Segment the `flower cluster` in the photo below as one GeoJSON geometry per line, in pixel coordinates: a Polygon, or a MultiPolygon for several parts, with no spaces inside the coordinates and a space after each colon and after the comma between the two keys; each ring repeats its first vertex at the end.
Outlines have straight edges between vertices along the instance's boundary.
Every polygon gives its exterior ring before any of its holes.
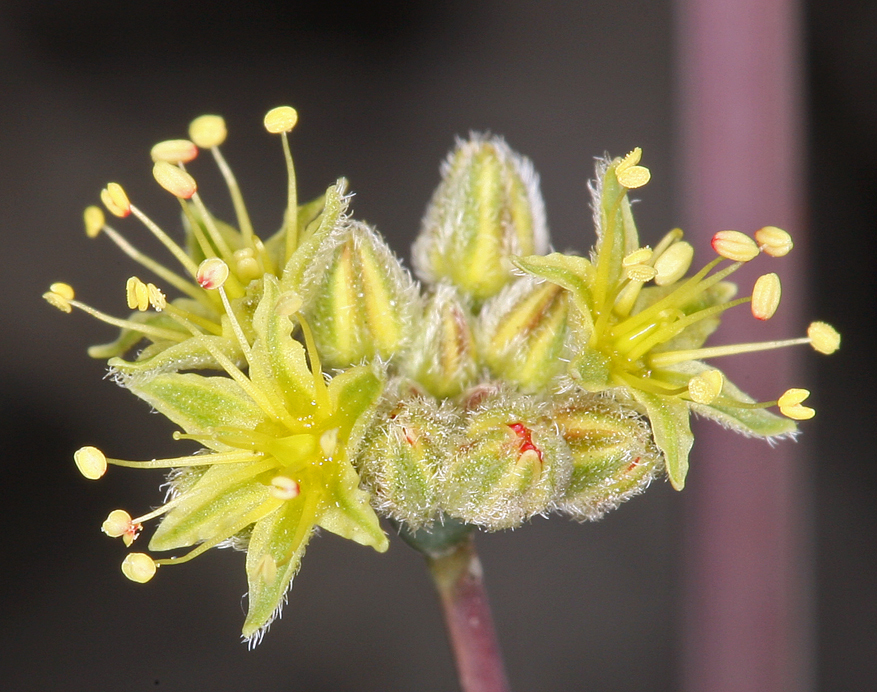
{"type": "Polygon", "coordinates": [[[351,218],[345,180],[339,180],[318,199],[300,205],[288,136],[298,120],[295,109],[280,106],[265,115],[265,129],[281,137],[289,180],[283,227],[263,240],[252,227],[237,181],[219,149],[227,134],[223,118],[207,114],[190,123],[189,139],[164,141],[152,148],[153,176],[181,205],[186,240],[180,245],[131,202],[121,185],[109,183],[100,195],[105,209],[118,218],[133,216],[166,247],[182,269],[176,271],[144,254],[111,226],[96,205],[85,210],[86,235],[103,235],[155,276],[161,287],[132,276],[125,287],[130,317],[116,319],[77,300],[70,285],[54,283],[44,298],[66,313],[76,308],[121,329],[115,342],[90,348],[90,356],[107,360],[115,379],[182,429],[174,438],[194,440],[204,448],[194,455],[137,462],[108,457],[95,447],[83,447],[73,457],[84,477],[97,480],[109,465],[169,469],[169,498],[157,509],[135,518],[120,508],[109,513],[102,530],[131,547],[148,519],[162,518],[149,543],[149,551],[188,551],[159,560],[141,551],[127,554],[121,569],[132,581],[148,582],[160,566],[182,563],[219,544],[245,549],[250,604],[242,635],[256,642],[281,607],[309,539],[318,527],[384,552],[389,545],[378,518],[386,516],[415,531],[451,519],[490,530],[515,527],[533,516],[556,511],[591,520],[644,489],[663,469],[678,490],[684,484],[692,438],[688,421],[692,410],[746,434],[769,438],[788,436],[814,411],[802,404],[808,392],[793,388],[771,402],[754,402],[703,361],[720,356],[805,343],[826,354],[839,347],[839,336],[829,325],[815,321],[805,337],[780,342],[703,347],[724,310],[749,302],[755,319],[770,319],[780,302],[780,280],[774,272],[760,277],[748,297],[734,298],[736,288],[724,279],[760,254],[778,258],[793,248],[789,234],[771,226],[751,236],[724,230],[712,239],[717,258],[687,278],[694,251],[677,228],[652,248],[640,246],[627,194],[650,180],[638,148],[622,159],[600,160],[592,190],[597,242],[590,258],[551,252],[544,210],[533,165],[498,138],[474,136],[451,152],[414,247],[415,281],[372,227],[351,218]],[[228,186],[236,217],[232,224],[211,213],[186,167],[205,149],[210,150],[228,186]]]}

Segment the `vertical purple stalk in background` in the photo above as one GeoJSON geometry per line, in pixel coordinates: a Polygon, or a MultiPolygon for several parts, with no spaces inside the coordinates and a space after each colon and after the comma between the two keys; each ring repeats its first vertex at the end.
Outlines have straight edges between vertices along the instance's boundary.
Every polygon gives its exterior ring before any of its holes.
{"type": "MultiPolygon", "coordinates": [[[[745,270],[779,272],[784,284],[783,306],[769,324],[756,323],[744,308],[724,319],[718,338],[736,342],[797,335],[803,331],[801,312],[805,242],[802,227],[803,145],[800,8],[794,0],[677,0],[678,132],[682,153],[678,169],[685,227],[700,248],[716,230],[736,229],[750,234],[763,225],[777,225],[792,232],[797,246],[789,257],[769,262],[763,257],[745,270]]],[[[685,692],[797,692],[811,687],[809,593],[811,575],[808,530],[804,517],[808,474],[805,444],[784,442],[773,448],[758,440],[741,440],[714,427],[698,426],[692,471],[686,491],[683,664],[685,692]]],[[[735,362],[734,357],[720,364],[732,380],[761,400],[773,399],[790,386],[804,386],[797,374],[800,352],[777,351],[735,362]]],[[[756,274],[736,274],[742,291],[750,291],[756,274]]]]}

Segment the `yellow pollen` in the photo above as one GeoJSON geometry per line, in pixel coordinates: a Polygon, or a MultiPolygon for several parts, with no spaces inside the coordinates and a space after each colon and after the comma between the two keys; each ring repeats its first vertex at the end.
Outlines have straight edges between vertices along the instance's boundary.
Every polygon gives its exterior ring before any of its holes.
{"type": "Polygon", "coordinates": [[[755,241],[750,237],[738,231],[730,230],[717,232],[713,237],[711,243],[713,250],[722,257],[738,262],[748,262],[759,254],[759,248],[755,241]]]}
{"type": "Polygon", "coordinates": [[[199,266],[195,277],[198,284],[203,288],[207,290],[217,289],[224,284],[229,275],[228,265],[221,259],[214,257],[204,260],[199,266]]]}
{"type": "Polygon", "coordinates": [[[285,476],[275,476],[271,481],[270,494],[274,497],[281,500],[292,500],[300,494],[300,488],[298,483],[294,480],[285,476]]]}
{"type": "Polygon", "coordinates": [[[93,205],[86,208],[83,215],[86,234],[89,238],[93,238],[99,235],[105,224],[105,217],[103,211],[98,207],[93,205]]]}
{"type": "Polygon", "coordinates": [[[106,473],[107,467],[107,461],[105,456],[98,448],[91,446],[86,446],[81,448],[74,453],[74,461],[77,467],[83,476],[90,480],[96,480],[102,477],[106,473]]]}
{"type": "Polygon", "coordinates": [[[280,295],[275,310],[277,315],[291,315],[299,311],[303,304],[303,299],[299,294],[293,291],[286,291],[280,295]]]}
{"type": "Polygon", "coordinates": [[[50,291],[43,294],[43,298],[50,304],[63,312],[68,313],[72,313],[72,307],[67,299],[56,293],[50,291]]]}
{"type": "Polygon", "coordinates": [[[815,415],[815,410],[800,404],[809,397],[810,393],[807,389],[794,388],[788,390],[778,399],[777,404],[782,414],[794,420],[807,420],[811,418],[815,415]]]}
{"type": "Polygon", "coordinates": [[[281,106],[270,110],[265,116],[264,121],[264,126],[269,133],[278,134],[282,132],[290,132],[295,126],[298,119],[297,111],[293,108],[288,106],[281,106]]]}
{"type": "Polygon", "coordinates": [[[164,189],[180,199],[189,199],[194,195],[197,190],[197,185],[193,177],[178,167],[171,164],[165,161],[157,161],[153,168],[153,174],[155,179],[164,189]]]}
{"type": "Polygon", "coordinates": [[[688,388],[689,396],[696,403],[707,405],[711,404],[720,394],[724,384],[724,378],[720,370],[706,370],[689,380],[688,388]]]}
{"type": "Polygon", "coordinates": [[[220,145],[225,141],[227,134],[226,124],[223,118],[217,115],[204,115],[197,118],[190,123],[189,130],[190,139],[199,147],[209,149],[220,145]]]}
{"type": "Polygon", "coordinates": [[[198,149],[192,141],[183,139],[176,140],[168,140],[160,142],[153,146],[151,153],[151,157],[154,162],[163,161],[172,164],[187,163],[195,159],[198,154],[198,149]]]}
{"type": "Polygon", "coordinates": [[[762,251],[772,257],[782,257],[789,253],[793,247],[793,242],[789,233],[775,226],[766,226],[756,231],[754,235],[757,243],[762,251]]]}
{"type": "Polygon", "coordinates": [[[690,267],[694,253],[693,247],[687,241],[679,241],[672,244],[658,256],[654,263],[654,267],[657,273],[654,279],[655,284],[659,286],[669,285],[677,281],[685,275],[690,267]]]}
{"type": "Polygon", "coordinates": [[[124,560],[121,567],[123,574],[129,579],[138,583],[145,583],[149,581],[154,577],[157,567],[156,562],[150,557],[143,553],[130,553],[124,560]]]}
{"type": "Polygon", "coordinates": [[[131,212],[131,206],[128,198],[122,187],[116,183],[109,183],[101,192],[101,200],[107,209],[116,216],[122,218],[127,217],[131,212]]]}
{"type": "Polygon", "coordinates": [[[754,317],[760,320],[769,320],[774,314],[779,305],[781,297],[781,284],[778,275],[774,273],[770,273],[760,276],[757,280],[754,286],[751,301],[751,310],[754,317]]]}
{"type": "Polygon", "coordinates": [[[126,296],[129,309],[136,309],[142,312],[147,310],[149,306],[149,293],[146,285],[139,278],[131,276],[127,281],[126,286],[126,296]]]}
{"type": "Polygon", "coordinates": [[[656,277],[658,272],[654,267],[642,264],[635,264],[625,269],[625,276],[633,281],[646,282],[656,277]]]}
{"type": "Polygon", "coordinates": [[[642,247],[625,256],[622,261],[622,266],[626,268],[631,266],[643,264],[648,262],[652,259],[653,253],[652,249],[648,247],[642,247]]]}
{"type": "Polygon", "coordinates": [[[150,305],[158,312],[160,312],[167,306],[167,302],[165,294],[153,284],[149,283],[147,287],[150,305]]]}
{"type": "Polygon", "coordinates": [[[817,352],[828,355],[833,353],[839,348],[841,338],[839,333],[830,325],[824,322],[816,321],[809,325],[807,332],[811,345],[817,352]]]}

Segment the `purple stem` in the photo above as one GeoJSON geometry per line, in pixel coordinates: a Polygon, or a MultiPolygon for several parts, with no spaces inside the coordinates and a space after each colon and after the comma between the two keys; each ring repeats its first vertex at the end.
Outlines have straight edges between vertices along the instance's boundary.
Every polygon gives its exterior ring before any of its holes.
{"type": "Polygon", "coordinates": [[[461,689],[465,692],[509,692],[509,687],[494,627],[489,604],[483,580],[483,571],[470,535],[449,552],[437,557],[427,557],[431,573],[440,597],[450,642],[454,653],[461,689]]]}

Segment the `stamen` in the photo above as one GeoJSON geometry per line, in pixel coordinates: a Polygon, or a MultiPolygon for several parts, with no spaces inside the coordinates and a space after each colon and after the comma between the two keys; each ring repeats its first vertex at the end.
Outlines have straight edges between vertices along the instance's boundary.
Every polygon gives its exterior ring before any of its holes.
{"type": "Polygon", "coordinates": [[[803,406],[800,403],[809,397],[810,393],[807,389],[792,388],[788,390],[778,399],[777,404],[782,414],[794,420],[807,420],[811,418],[815,415],[815,410],[809,407],[803,406]]]}
{"type": "Polygon", "coordinates": [[[145,583],[151,580],[155,575],[158,563],[149,556],[143,553],[130,553],[124,560],[121,567],[123,574],[129,579],[138,583],[145,583]]]}
{"type": "Polygon", "coordinates": [[[127,281],[126,286],[126,296],[129,309],[136,309],[142,312],[146,311],[149,306],[149,297],[148,290],[145,284],[136,277],[131,276],[127,281]]]}
{"type": "Polygon", "coordinates": [[[287,262],[298,245],[298,211],[296,181],[296,176],[288,140],[288,132],[292,130],[298,120],[297,112],[292,107],[284,106],[270,110],[265,117],[265,127],[269,132],[281,134],[283,149],[288,175],[288,202],[285,216],[286,234],[286,245],[285,258],[287,262]]]}
{"type": "Polygon", "coordinates": [[[191,140],[179,139],[177,140],[168,140],[160,142],[153,146],[151,153],[151,159],[155,162],[163,161],[174,165],[182,163],[188,163],[196,158],[198,154],[198,148],[191,140]]]}
{"type": "Polygon", "coordinates": [[[43,298],[50,304],[65,313],[72,313],[71,301],[74,296],[74,292],[71,286],[65,283],[55,282],[50,287],[50,291],[43,294],[43,298]]]}
{"type": "Polygon", "coordinates": [[[293,291],[286,291],[280,295],[275,309],[276,314],[288,316],[293,314],[299,311],[303,304],[303,299],[299,294],[293,291]]]}
{"type": "Polygon", "coordinates": [[[672,245],[682,239],[684,235],[682,229],[677,227],[668,232],[661,240],[655,248],[653,254],[653,262],[659,257],[672,245]]]}
{"type": "Polygon", "coordinates": [[[716,253],[725,258],[730,259],[736,262],[748,262],[759,254],[759,247],[753,239],[739,231],[727,230],[718,232],[713,237],[711,243],[712,247],[716,253]]]}
{"type": "Polygon", "coordinates": [[[130,205],[130,210],[174,256],[187,271],[194,277],[197,271],[197,266],[191,258],[156,224],[140,210],[133,205],[130,205]]]}
{"type": "Polygon", "coordinates": [[[104,454],[98,448],[91,446],[86,446],[81,448],[74,453],[74,461],[78,469],[83,476],[90,480],[96,480],[102,477],[106,473],[107,467],[107,460],[104,454]]]}
{"type": "Polygon", "coordinates": [[[730,345],[680,351],[671,351],[654,354],[649,357],[649,363],[654,367],[665,367],[690,360],[704,359],[730,355],[768,350],[790,346],[810,343],[810,337],[804,337],[788,340],[730,345]]]}
{"type": "Polygon", "coordinates": [[[672,244],[658,256],[654,263],[656,274],[654,280],[656,285],[660,286],[669,285],[681,279],[689,270],[694,254],[694,249],[688,242],[680,241],[672,244]]]}
{"type": "Polygon", "coordinates": [[[238,183],[229,166],[223,156],[218,146],[213,146],[211,150],[217,165],[225,181],[230,193],[241,233],[246,244],[255,247],[254,238],[254,232],[238,183]]]}
{"type": "Polygon", "coordinates": [[[757,280],[753,288],[751,308],[752,313],[755,318],[761,320],[767,320],[773,316],[780,302],[781,296],[781,285],[779,277],[776,273],[771,273],[760,276],[757,280]]]}
{"type": "Polygon", "coordinates": [[[110,212],[121,218],[127,217],[131,213],[132,209],[128,198],[123,188],[118,183],[109,183],[101,192],[101,200],[110,212]]]}
{"type": "Polygon", "coordinates": [[[655,268],[649,265],[641,264],[636,264],[625,268],[625,276],[632,281],[643,283],[648,281],[656,277],[658,272],[655,268]]]}
{"type": "Polygon", "coordinates": [[[642,247],[632,252],[622,259],[622,266],[626,268],[636,265],[647,263],[652,259],[653,253],[652,249],[648,247],[642,247]]]}
{"type": "Polygon", "coordinates": [[[193,192],[191,198],[199,212],[207,230],[218,251],[221,256],[230,260],[233,254],[225,239],[217,228],[212,216],[207,209],[197,192],[193,192]]]}
{"type": "Polygon", "coordinates": [[[227,134],[226,124],[224,120],[221,116],[213,115],[202,115],[191,122],[189,128],[190,139],[199,147],[206,149],[210,149],[219,145],[225,141],[227,134]]]}
{"type": "Polygon", "coordinates": [[[793,247],[793,242],[789,233],[775,226],[766,226],[755,232],[754,236],[761,250],[772,257],[782,257],[789,253],[793,247]]]}
{"type": "Polygon", "coordinates": [[[620,162],[616,168],[616,176],[619,183],[630,190],[644,186],[650,179],[650,172],[647,168],[637,165],[640,161],[642,152],[641,148],[637,147],[632,151],[620,162]]]}
{"type": "Polygon", "coordinates": [[[101,528],[104,533],[112,538],[122,538],[127,548],[130,547],[138,537],[142,527],[142,523],[132,520],[131,516],[126,511],[119,509],[111,512],[103,523],[101,528]]]}
{"type": "Polygon", "coordinates": [[[724,378],[722,372],[714,369],[705,371],[697,375],[690,380],[688,386],[688,391],[692,401],[696,403],[707,405],[711,404],[720,394],[724,384],[724,378]]]}
{"type": "Polygon", "coordinates": [[[153,176],[160,186],[175,196],[181,199],[190,199],[197,191],[197,186],[196,182],[192,176],[177,166],[171,164],[166,161],[160,160],[155,163],[153,169],[153,176]]]}
{"type": "Polygon", "coordinates": [[[229,275],[228,265],[220,258],[213,257],[206,259],[200,264],[195,273],[196,280],[201,287],[206,290],[212,290],[220,288],[225,282],[229,275]]]}
{"type": "Polygon", "coordinates": [[[103,211],[98,207],[93,205],[86,208],[83,215],[86,234],[89,238],[93,238],[99,235],[105,224],[105,217],[103,211]]]}
{"type": "Polygon", "coordinates": [[[828,355],[833,353],[839,348],[841,338],[839,333],[830,325],[824,322],[817,321],[810,324],[807,331],[808,336],[812,346],[817,352],[828,355]]]}
{"type": "Polygon", "coordinates": [[[181,457],[161,459],[155,459],[148,461],[132,461],[110,458],[106,459],[107,463],[117,466],[143,469],[166,468],[176,468],[259,461],[262,457],[262,453],[239,450],[226,452],[216,452],[208,454],[199,454],[181,457]]]}
{"type": "Polygon", "coordinates": [[[300,488],[298,483],[294,480],[285,476],[279,475],[272,478],[271,483],[270,494],[274,497],[281,500],[292,500],[300,494],[300,488]]]}
{"type": "MultiPolygon", "coordinates": [[[[104,322],[123,329],[128,329],[142,334],[155,340],[161,339],[179,342],[185,341],[188,337],[181,332],[146,324],[113,317],[79,301],[71,300],[67,304],[79,309],[104,322]]],[[[43,297],[52,304],[59,307],[53,300],[51,296],[57,296],[57,294],[47,293],[43,297]]]]}

